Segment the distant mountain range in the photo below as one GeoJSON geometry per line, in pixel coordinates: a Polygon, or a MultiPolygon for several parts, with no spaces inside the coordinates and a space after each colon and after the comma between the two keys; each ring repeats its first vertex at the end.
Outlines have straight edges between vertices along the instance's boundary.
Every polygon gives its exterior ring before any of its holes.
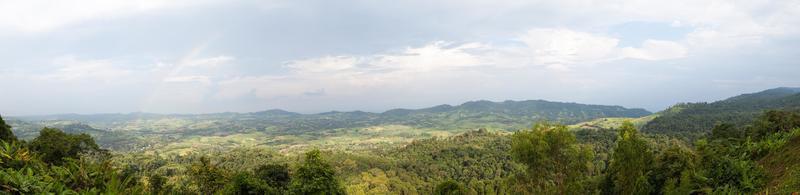
{"type": "Polygon", "coordinates": [[[451,113],[468,114],[472,113],[487,114],[499,114],[519,117],[540,118],[550,120],[562,120],[566,122],[572,122],[601,117],[633,117],[651,114],[648,110],[637,108],[626,108],[619,106],[591,105],[587,104],[554,102],[542,100],[510,101],[496,102],[482,100],[468,102],[455,106],[445,104],[421,109],[393,109],[380,113],[357,111],[342,112],[338,111],[333,111],[314,114],[303,114],[277,109],[248,113],[239,113],[231,112],[204,114],[163,114],[143,113],[139,112],[126,114],[67,114],[45,115],[11,117],[29,121],[62,120],[67,120],[91,122],[113,122],[143,119],[151,119],[167,117],[210,118],[238,116],[281,117],[303,117],[330,116],[334,115],[356,117],[378,117],[383,118],[423,116],[428,116],[434,114],[451,113]]]}
{"type": "MultiPolygon", "coordinates": [[[[156,146],[167,146],[171,143],[203,143],[200,138],[209,136],[231,140],[222,143],[238,143],[251,139],[260,140],[253,143],[284,148],[316,142],[329,143],[321,140],[331,136],[355,141],[370,139],[405,141],[442,135],[449,135],[481,128],[510,131],[528,128],[536,122],[545,121],[572,124],[571,128],[613,128],[627,120],[633,120],[644,132],[659,134],[677,134],[699,137],[712,128],[715,123],[722,122],[738,125],[748,124],[763,111],[773,109],[800,110],[800,88],[775,88],[756,93],[742,95],[711,103],[682,103],[655,114],[643,109],[612,106],[556,102],[538,100],[494,102],[488,101],[473,101],[454,106],[442,105],[419,109],[394,109],[379,113],[358,111],[344,112],[335,111],[313,114],[303,114],[276,109],[248,113],[172,114],[133,113],[125,114],[96,114],[88,115],[70,114],[39,116],[8,117],[7,121],[18,136],[24,139],[33,139],[43,127],[60,128],[69,133],[87,133],[97,138],[98,143],[107,148],[118,150],[140,150],[156,146]]],[[[330,142],[345,147],[369,147],[365,145],[345,145],[354,141],[330,142]]]]}
{"type": "Polygon", "coordinates": [[[277,109],[248,113],[180,114],[159,114],[141,113],[119,114],[94,114],[90,115],[68,114],[36,116],[13,117],[13,118],[26,121],[74,121],[90,124],[95,127],[115,130],[114,126],[135,121],[144,121],[171,118],[197,120],[208,120],[237,121],[258,126],[256,129],[273,127],[286,130],[312,131],[316,129],[324,129],[354,127],[387,124],[396,124],[430,128],[465,128],[481,126],[490,126],[502,128],[515,128],[527,126],[537,121],[547,120],[570,124],[597,118],[610,117],[638,117],[652,114],[648,111],[643,109],[631,109],[617,106],[592,105],[573,103],[564,103],[539,100],[494,102],[482,100],[467,102],[457,106],[443,105],[420,109],[394,109],[381,113],[376,113],[359,111],[343,112],[334,111],[315,114],[301,114],[277,109]]]}

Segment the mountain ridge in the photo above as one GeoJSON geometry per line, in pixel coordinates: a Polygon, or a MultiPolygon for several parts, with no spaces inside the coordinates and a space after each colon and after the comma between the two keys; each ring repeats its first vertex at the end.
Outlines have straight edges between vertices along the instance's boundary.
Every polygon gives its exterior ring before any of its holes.
{"type": "Polygon", "coordinates": [[[550,103],[559,104],[566,106],[593,106],[617,109],[619,111],[623,111],[628,110],[645,116],[652,113],[642,108],[627,108],[622,106],[614,105],[586,104],[571,102],[563,102],[543,100],[538,99],[536,100],[522,100],[518,101],[512,100],[496,101],[482,100],[468,101],[455,106],[448,104],[443,104],[427,107],[415,109],[405,108],[395,108],[380,112],[370,112],[358,110],[350,111],[337,111],[335,110],[324,112],[306,114],[279,109],[269,109],[261,111],[249,112],[222,112],[194,114],[166,114],[139,112],[119,113],[76,114],[76,113],[37,115],[13,116],[7,117],[30,121],[63,120],[70,120],[81,121],[88,117],[123,118],[127,118],[131,119],[138,118],[169,117],[192,116],[246,115],[277,116],[306,116],[319,115],[342,114],[392,115],[400,115],[425,112],[430,113],[444,112],[451,111],[455,109],[465,109],[476,111],[481,105],[485,108],[490,108],[500,106],[519,106],[527,104],[546,104],[550,103]]]}
{"type": "Polygon", "coordinates": [[[748,124],[753,121],[756,116],[767,110],[796,110],[800,109],[800,88],[783,87],[779,87],[752,93],[748,93],[735,96],[714,102],[684,103],[677,104],[663,111],[658,112],[659,116],[654,119],[643,126],[642,131],[651,133],[682,134],[692,134],[696,137],[708,132],[716,123],[728,123],[739,126],[748,124]]]}

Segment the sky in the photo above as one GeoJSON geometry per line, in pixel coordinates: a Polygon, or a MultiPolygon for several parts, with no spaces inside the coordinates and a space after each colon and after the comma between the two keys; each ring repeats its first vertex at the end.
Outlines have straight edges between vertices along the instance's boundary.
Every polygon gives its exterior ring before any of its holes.
{"type": "Polygon", "coordinates": [[[265,0],[261,1],[225,0],[88,0],[82,1],[0,0],[0,115],[34,115],[64,113],[126,113],[131,112],[176,113],[249,112],[271,109],[281,109],[304,113],[357,110],[378,112],[393,108],[418,108],[477,100],[545,100],[623,106],[658,111],[680,102],[705,102],[781,86],[800,87],[800,0],[753,1],[718,0],[626,1],[559,0],[545,1],[490,0],[417,0],[395,1],[367,0],[265,0]]]}

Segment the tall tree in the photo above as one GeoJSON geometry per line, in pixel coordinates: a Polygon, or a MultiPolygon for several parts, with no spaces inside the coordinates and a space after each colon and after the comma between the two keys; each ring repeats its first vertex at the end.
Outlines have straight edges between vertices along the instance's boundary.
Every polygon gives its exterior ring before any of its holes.
{"type": "Polygon", "coordinates": [[[0,139],[1,141],[10,142],[8,143],[17,141],[17,139],[15,135],[13,133],[10,125],[6,124],[1,115],[0,116],[0,139]]]}
{"type": "Polygon", "coordinates": [[[646,141],[639,134],[636,128],[629,122],[624,122],[619,131],[619,137],[614,149],[608,173],[613,193],[626,195],[635,194],[647,194],[651,192],[652,188],[648,180],[653,160],[653,154],[646,141]]]}
{"type": "MultiPolygon", "coordinates": [[[[697,162],[698,156],[681,142],[676,140],[672,140],[668,148],[661,152],[655,158],[651,183],[654,187],[654,190],[661,190],[662,192],[666,192],[665,188],[671,183],[672,191],[681,186],[678,185],[685,185],[682,187],[693,187],[688,185],[695,182],[691,182],[692,175],[695,174],[695,169],[697,166],[697,162]]],[[[685,190],[692,190],[690,189],[682,189],[685,190]]]]}
{"type": "Polygon", "coordinates": [[[256,177],[249,173],[244,172],[240,172],[233,176],[232,181],[228,182],[224,189],[222,194],[243,194],[283,194],[276,191],[271,187],[264,181],[256,177]]]}
{"type": "Polygon", "coordinates": [[[463,195],[467,194],[466,191],[462,185],[452,180],[447,180],[437,185],[435,189],[433,194],[438,195],[463,195]]]}
{"type": "Polygon", "coordinates": [[[263,165],[258,167],[255,171],[255,176],[260,179],[266,182],[271,187],[282,190],[286,190],[287,186],[289,185],[291,180],[289,172],[288,164],[269,164],[267,165],[263,165]]]}
{"type": "Polygon", "coordinates": [[[77,159],[80,154],[90,152],[106,152],[100,149],[91,136],[87,134],[68,134],[58,129],[52,128],[43,128],[40,132],[39,136],[32,141],[30,145],[31,149],[37,152],[42,156],[42,160],[47,163],[59,165],[63,163],[65,158],[70,158],[77,159]]]}
{"type": "Polygon", "coordinates": [[[527,165],[527,173],[518,180],[523,182],[522,187],[527,193],[564,194],[577,194],[586,193],[584,184],[585,180],[590,173],[590,165],[592,158],[592,150],[577,144],[575,135],[562,125],[553,125],[546,123],[538,123],[533,129],[525,131],[520,131],[514,134],[512,138],[512,150],[513,158],[517,161],[527,165]]]}
{"type": "Polygon", "coordinates": [[[220,190],[224,187],[225,183],[225,176],[222,170],[215,165],[211,161],[208,157],[203,156],[199,160],[199,162],[193,164],[190,170],[194,182],[198,187],[202,194],[212,194],[220,190]]]}
{"type": "Polygon", "coordinates": [[[295,176],[292,180],[291,191],[295,194],[328,194],[332,195],[337,194],[345,194],[344,188],[342,188],[339,182],[336,178],[335,171],[332,166],[324,161],[319,150],[313,150],[305,153],[305,161],[300,166],[294,175],[295,176]]]}

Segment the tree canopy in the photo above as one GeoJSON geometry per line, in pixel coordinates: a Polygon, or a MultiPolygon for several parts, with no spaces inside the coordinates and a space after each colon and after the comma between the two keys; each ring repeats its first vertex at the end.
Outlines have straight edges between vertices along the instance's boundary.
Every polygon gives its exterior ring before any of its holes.
{"type": "Polygon", "coordinates": [[[6,123],[3,119],[1,115],[0,118],[0,140],[7,142],[13,142],[17,141],[17,139],[15,135],[13,134],[11,126],[7,124],[6,123]]]}
{"type": "Polygon", "coordinates": [[[538,123],[531,130],[519,131],[512,136],[512,153],[515,160],[527,165],[527,170],[524,175],[518,177],[521,182],[521,188],[517,189],[530,193],[559,194],[577,194],[586,192],[586,179],[590,176],[591,170],[592,151],[588,148],[578,144],[575,135],[562,125],[556,125],[545,123],[538,123]]]}

